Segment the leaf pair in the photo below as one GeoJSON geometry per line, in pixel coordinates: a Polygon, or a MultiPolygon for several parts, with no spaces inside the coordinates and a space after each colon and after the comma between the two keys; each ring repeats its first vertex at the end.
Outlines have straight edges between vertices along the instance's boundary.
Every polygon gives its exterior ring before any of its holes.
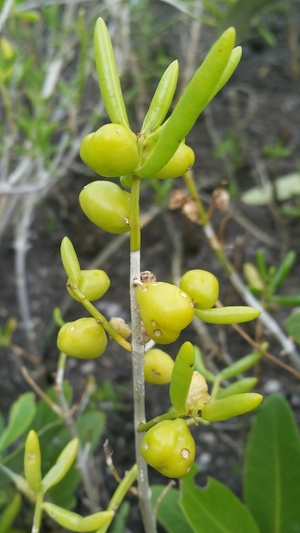
{"type": "MultiPolygon", "coordinates": [[[[155,148],[140,168],[135,173],[141,177],[148,177],[154,175],[167,164],[181,143],[192,128],[200,114],[216,94],[226,83],[231,76],[238,64],[241,56],[241,47],[234,48],[235,34],[234,28],[229,28],[221,36],[212,48],[201,65],[192,78],[168,120],[161,126],[171,105],[176,88],[178,76],[178,64],[175,60],[165,72],[159,83],[142,126],[141,136],[142,142],[149,136],[154,140],[153,132],[157,131],[155,148]]],[[[121,124],[130,128],[111,41],[107,28],[102,18],[99,18],[96,23],[94,38],[94,50],[100,89],[105,107],[112,123],[121,124]]]]}

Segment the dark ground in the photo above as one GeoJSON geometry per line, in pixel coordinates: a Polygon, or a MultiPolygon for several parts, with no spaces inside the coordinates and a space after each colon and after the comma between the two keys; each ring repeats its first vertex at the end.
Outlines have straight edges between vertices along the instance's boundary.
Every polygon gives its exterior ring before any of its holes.
{"type": "MultiPolygon", "coordinates": [[[[195,174],[198,184],[206,196],[211,194],[214,186],[230,177],[240,193],[258,182],[258,167],[262,163],[271,179],[293,172],[299,167],[300,129],[300,75],[299,38],[300,4],[294,5],[293,17],[272,15],[267,24],[277,38],[277,44],[271,48],[258,35],[243,42],[243,59],[229,84],[209,107],[209,114],[199,120],[188,140],[196,154],[195,174]],[[222,160],[213,157],[213,131],[222,139],[231,132],[235,139],[236,152],[222,160]],[[291,150],[291,156],[272,161],[262,153],[265,145],[275,146],[279,138],[291,150]],[[298,57],[291,47],[291,34],[298,31],[298,57]],[[233,157],[238,155],[240,160],[236,164],[233,157]]],[[[78,205],[78,194],[89,179],[76,173],[65,178],[36,210],[27,257],[27,278],[31,309],[35,328],[37,352],[42,355],[42,365],[35,365],[18,356],[13,349],[1,349],[0,370],[1,374],[1,410],[6,413],[12,401],[29,388],[19,370],[24,363],[43,387],[51,383],[57,360],[56,333],[51,327],[52,309],[64,300],[65,275],[60,261],[59,244],[66,234],[73,242],[81,261],[82,267],[86,268],[114,237],[106,235],[86,220],[78,205]]],[[[222,303],[227,304],[242,304],[238,295],[229,285],[200,228],[189,223],[178,211],[158,214],[143,231],[142,268],[154,271],[159,280],[170,281],[174,248],[166,220],[182,246],[182,269],[199,268],[210,270],[220,279],[222,303]]],[[[108,412],[108,423],[103,437],[109,439],[116,467],[122,472],[133,463],[133,437],[130,357],[110,341],[106,355],[98,360],[89,362],[69,360],[67,376],[79,396],[87,376],[93,373],[99,385],[109,378],[124,405],[124,411],[108,412]]],[[[232,206],[232,214],[240,213],[258,229],[256,237],[247,226],[241,226],[233,217],[229,219],[224,231],[224,244],[227,256],[235,263],[239,272],[244,261],[254,261],[257,248],[263,248],[269,263],[276,265],[287,250],[292,249],[300,253],[300,232],[299,219],[282,217],[277,206],[275,212],[266,207],[249,207],[241,203],[238,195],[232,206]]],[[[241,496],[241,475],[243,452],[251,417],[246,417],[194,431],[197,444],[197,462],[201,469],[200,483],[204,484],[207,475],[216,477],[241,496]]],[[[128,282],[128,244],[126,240],[100,267],[106,270],[111,280],[111,288],[99,303],[99,309],[108,317],[118,315],[129,321],[128,282]]],[[[214,345],[209,351],[191,327],[186,330],[180,340],[190,339],[202,347],[207,358],[219,367],[223,365],[222,353],[235,359],[250,352],[249,346],[229,327],[219,329],[213,326],[207,329],[214,345]]],[[[284,394],[299,417],[300,397],[299,382],[293,375],[264,359],[261,366],[258,392],[265,395],[275,391],[284,394]]],[[[18,316],[14,273],[14,251],[11,236],[7,235],[1,246],[0,276],[1,282],[0,318],[3,324],[11,316],[18,316]]],[[[162,386],[157,392],[150,384],[147,388],[147,410],[149,419],[168,407],[167,388],[162,386]]],[[[290,294],[299,292],[299,257],[284,287],[284,292],[290,294]]],[[[75,301],[63,316],[68,321],[84,315],[75,301]]],[[[292,309],[282,308],[273,311],[272,315],[282,326],[292,309]]],[[[153,191],[147,187],[142,194],[143,213],[152,205],[153,191]]],[[[134,505],[128,528],[136,533],[143,530],[137,521],[137,509],[134,505]]],[[[14,345],[27,347],[20,322],[13,338],[14,345]]],[[[264,338],[271,342],[270,351],[277,357],[281,357],[281,348],[263,331],[264,338]]],[[[102,475],[107,487],[115,485],[101,458],[102,475]]],[[[214,214],[212,221],[218,233],[223,215],[214,214]]],[[[254,337],[256,327],[251,323],[244,329],[254,337]]],[[[153,482],[165,482],[151,470],[150,475],[153,482]]],[[[168,347],[170,354],[175,355],[178,347],[177,343],[168,347]]],[[[180,187],[184,184],[178,178],[173,186],[180,187]]]]}

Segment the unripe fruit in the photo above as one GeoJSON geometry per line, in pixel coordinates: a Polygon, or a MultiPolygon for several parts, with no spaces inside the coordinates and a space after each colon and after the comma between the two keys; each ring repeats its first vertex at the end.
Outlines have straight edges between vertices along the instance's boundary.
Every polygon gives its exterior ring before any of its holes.
{"type": "Polygon", "coordinates": [[[112,182],[102,181],[94,181],[87,185],[81,192],[79,196],[79,202],[82,209],[86,216],[96,225],[108,232],[115,234],[121,234],[129,231],[129,219],[131,194],[123,190],[116,184],[112,182]]]}
{"type": "Polygon", "coordinates": [[[162,421],[150,428],[143,438],[140,451],[142,456],[148,464],[167,477],[176,478],[184,477],[189,471],[195,457],[195,442],[186,423],[183,419],[179,419],[162,421]]]}
{"type": "Polygon", "coordinates": [[[73,322],[67,323],[59,330],[57,341],[58,349],[70,356],[83,359],[90,359],[98,357],[104,353],[107,343],[107,336],[102,326],[92,317],[85,318],[81,318],[73,322]]]}
{"type": "MultiPolygon", "coordinates": [[[[101,270],[81,270],[80,277],[78,284],[78,288],[87,299],[87,300],[92,301],[96,300],[102,297],[107,291],[110,285],[110,280],[108,276],[105,271],[101,270]]],[[[69,279],[67,285],[67,289],[71,297],[80,302],[82,300],[68,287],[69,279]]]]}
{"type": "MultiPolygon", "coordinates": [[[[193,166],[195,159],[195,155],[192,149],[183,142],[181,142],[178,148],[172,157],[166,165],[160,170],[156,173],[149,177],[159,179],[170,179],[178,177],[183,175],[189,168],[193,166]]],[[[152,144],[145,148],[144,154],[147,158],[154,149],[155,145],[152,144]]]]}
{"type": "Polygon", "coordinates": [[[219,284],[217,278],[211,273],[207,271],[199,269],[195,269],[186,272],[182,277],[180,281],[180,288],[188,294],[192,298],[195,308],[202,309],[209,309],[213,307],[218,299],[219,293],[219,284]]]}
{"type": "Polygon", "coordinates": [[[149,350],[145,355],[144,362],[144,373],[145,381],[149,383],[156,384],[160,385],[168,383],[171,381],[172,372],[174,367],[174,362],[172,358],[165,352],[159,349],[154,348],[149,350]]]}
{"type": "Polygon", "coordinates": [[[150,321],[148,322],[146,321],[142,323],[147,335],[143,334],[144,342],[148,342],[149,338],[155,341],[159,344],[169,344],[175,342],[178,338],[182,330],[175,331],[171,331],[167,329],[163,328],[158,328],[156,321],[150,321]]]}
{"type": "Polygon", "coordinates": [[[145,283],[137,287],[137,300],[140,308],[141,316],[148,334],[155,337],[158,343],[159,334],[155,335],[154,331],[161,331],[166,330],[169,332],[179,332],[190,324],[194,316],[194,308],[191,298],[177,286],[163,282],[154,282],[150,283],[145,283]],[[147,328],[151,327],[152,334],[147,328]]]}
{"type": "Polygon", "coordinates": [[[84,163],[91,168],[97,173],[105,177],[116,177],[131,174],[138,165],[139,159],[136,136],[129,129],[122,125],[118,124],[106,124],[95,132],[89,134],[83,138],[80,149],[80,156],[84,163]]]}

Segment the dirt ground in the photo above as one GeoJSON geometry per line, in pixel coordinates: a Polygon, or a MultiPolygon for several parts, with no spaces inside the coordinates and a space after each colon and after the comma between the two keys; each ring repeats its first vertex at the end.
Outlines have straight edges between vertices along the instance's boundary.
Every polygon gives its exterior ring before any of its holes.
{"type": "MultiPolygon", "coordinates": [[[[299,218],[283,217],[280,212],[281,204],[270,207],[250,207],[240,202],[241,193],[259,182],[264,171],[271,180],[299,169],[300,129],[300,67],[299,42],[300,4],[294,5],[292,16],[271,15],[268,20],[268,26],[278,41],[272,48],[257,34],[243,42],[243,59],[231,81],[199,120],[188,140],[196,153],[195,176],[207,206],[214,188],[224,179],[238,191],[231,204],[230,215],[224,225],[224,214],[214,213],[212,219],[216,232],[221,235],[226,254],[240,273],[244,261],[254,261],[256,250],[262,247],[270,265],[276,265],[290,248],[298,252],[298,259],[283,289],[286,294],[299,293],[299,275],[300,231],[299,218]],[[291,151],[289,156],[272,159],[264,154],[263,147],[267,145],[275,146],[279,139],[291,151]],[[214,155],[214,144],[233,135],[235,150],[221,159],[214,155]],[[295,31],[299,50],[294,50],[292,44],[295,31]],[[238,215],[246,222],[241,224],[238,215]]],[[[128,242],[126,237],[118,246],[116,251],[100,263],[98,254],[106,253],[108,244],[119,239],[92,226],[79,209],[78,195],[85,184],[93,179],[75,172],[63,179],[37,209],[32,225],[26,267],[31,310],[35,334],[32,345],[28,344],[20,321],[13,337],[13,348],[1,348],[0,367],[0,409],[6,414],[11,403],[20,393],[30,389],[19,370],[24,363],[42,388],[52,383],[57,361],[56,336],[57,331],[52,322],[52,311],[55,306],[64,308],[64,320],[72,320],[84,315],[79,304],[65,299],[65,275],[60,261],[59,248],[61,239],[66,235],[72,240],[84,269],[96,263],[107,272],[111,280],[111,288],[99,303],[99,308],[107,317],[120,316],[129,322],[128,277],[128,242]],[[19,355],[15,345],[30,350],[33,344],[41,361],[38,365],[19,355]]],[[[220,281],[221,291],[220,298],[223,304],[242,304],[240,297],[230,285],[200,228],[190,222],[178,211],[170,212],[167,208],[160,211],[142,231],[142,269],[153,270],[158,280],[171,281],[178,259],[183,272],[192,268],[202,268],[212,271],[220,281]]],[[[87,377],[93,373],[99,385],[109,378],[125,408],[121,411],[108,411],[108,423],[104,434],[114,451],[114,461],[121,473],[133,463],[133,436],[130,357],[110,341],[106,355],[98,360],[85,362],[70,360],[67,369],[67,377],[75,388],[78,398],[87,377]]],[[[204,484],[207,476],[216,477],[241,496],[242,486],[241,479],[243,452],[252,416],[193,430],[197,445],[197,463],[201,470],[199,482],[204,484]]],[[[224,328],[208,327],[206,337],[200,337],[191,325],[180,337],[180,342],[189,339],[200,346],[212,366],[222,367],[226,358],[236,359],[252,351],[246,342],[228,326],[224,328]]],[[[288,399],[298,418],[300,413],[300,386],[296,377],[267,360],[263,360],[259,372],[260,382],[257,391],[265,395],[278,391],[288,399]]],[[[0,319],[3,325],[10,316],[19,317],[14,270],[14,246],[11,234],[7,234],[1,245],[0,278],[1,284],[0,319]]],[[[147,412],[149,418],[161,413],[168,405],[168,388],[163,386],[158,391],[147,384],[147,412]]],[[[262,337],[269,342],[272,354],[289,364],[280,347],[263,327],[262,337]]],[[[142,213],[148,213],[154,201],[154,191],[148,186],[142,190],[142,213]]],[[[102,478],[108,489],[115,484],[103,461],[102,448],[98,449],[102,478]]],[[[271,312],[282,328],[292,309],[280,307],[271,312]]],[[[128,525],[129,531],[139,532],[137,506],[133,505],[128,525]]],[[[243,327],[253,338],[259,333],[253,323],[243,327]]],[[[153,483],[165,481],[151,469],[150,476],[153,483]]],[[[169,353],[175,356],[179,343],[168,346],[169,353]]],[[[182,180],[177,178],[173,187],[184,187],[182,180]]]]}

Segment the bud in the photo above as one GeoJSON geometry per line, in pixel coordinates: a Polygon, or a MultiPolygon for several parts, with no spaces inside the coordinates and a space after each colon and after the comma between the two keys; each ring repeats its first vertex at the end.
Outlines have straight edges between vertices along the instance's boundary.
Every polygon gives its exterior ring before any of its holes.
{"type": "Polygon", "coordinates": [[[187,218],[193,222],[198,222],[199,218],[199,212],[198,207],[196,202],[193,198],[189,198],[185,203],[182,208],[182,212],[187,218]]]}
{"type": "Polygon", "coordinates": [[[113,328],[123,339],[127,339],[132,333],[131,330],[123,318],[119,317],[112,317],[109,321],[109,323],[113,328]]]}
{"type": "Polygon", "coordinates": [[[170,197],[169,208],[170,210],[174,210],[182,208],[186,201],[187,200],[187,196],[183,190],[179,189],[173,189],[175,190],[171,191],[170,197]]]}
{"type": "Polygon", "coordinates": [[[230,200],[230,196],[227,190],[222,187],[215,189],[212,196],[214,205],[217,209],[221,211],[225,211],[228,209],[230,200]]]}
{"type": "Polygon", "coordinates": [[[202,374],[195,370],[193,373],[191,382],[186,402],[186,407],[188,412],[193,416],[198,416],[198,411],[201,411],[204,405],[210,403],[211,399],[208,393],[208,388],[206,380],[202,374]]]}

